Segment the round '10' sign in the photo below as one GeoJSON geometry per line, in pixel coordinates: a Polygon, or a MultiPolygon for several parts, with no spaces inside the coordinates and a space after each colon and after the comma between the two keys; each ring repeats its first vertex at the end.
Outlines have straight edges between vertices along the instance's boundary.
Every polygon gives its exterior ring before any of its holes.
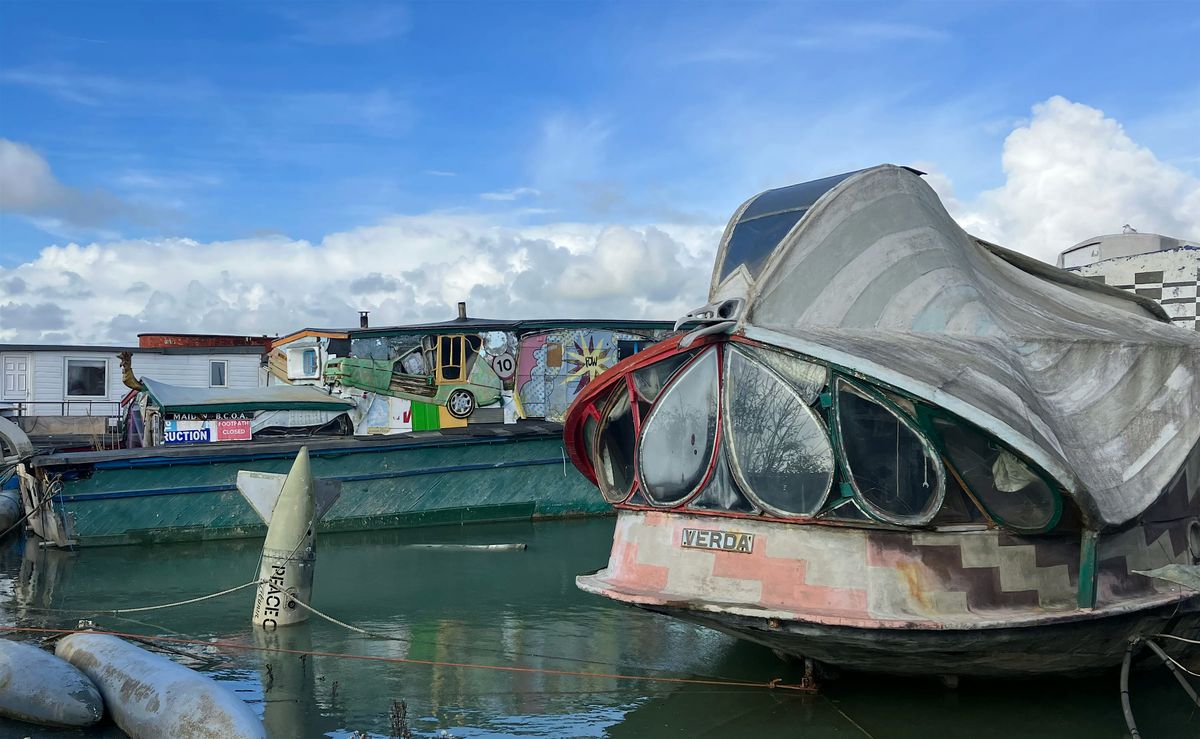
{"type": "Polygon", "coordinates": [[[512,354],[507,352],[495,356],[492,360],[491,365],[496,374],[503,380],[508,380],[515,374],[516,366],[516,361],[512,354]]]}

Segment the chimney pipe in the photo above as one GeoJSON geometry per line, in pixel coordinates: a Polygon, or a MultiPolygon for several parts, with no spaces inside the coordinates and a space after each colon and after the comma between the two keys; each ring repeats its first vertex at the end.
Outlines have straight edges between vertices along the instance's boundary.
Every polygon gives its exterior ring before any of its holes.
{"type": "Polygon", "coordinates": [[[369,311],[359,311],[360,328],[369,328],[369,311]]]}
{"type": "Polygon", "coordinates": [[[463,321],[467,320],[466,303],[462,301],[457,303],[458,315],[458,320],[463,321]]]}

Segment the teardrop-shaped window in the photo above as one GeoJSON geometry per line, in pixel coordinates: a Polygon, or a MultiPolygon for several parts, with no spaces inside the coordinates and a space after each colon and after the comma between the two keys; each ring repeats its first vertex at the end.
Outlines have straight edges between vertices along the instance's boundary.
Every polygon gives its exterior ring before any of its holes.
{"type": "Polygon", "coordinates": [[[593,463],[600,490],[604,498],[611,503],[622,502],[628,495],[634,482],[634,451],[636,444],[636,431],[628,386],[624,380],[616,384],[602,412],[602,420],[596,439],[593,463]]]}
{"type": "Polygon", "coordinates": [[[633,383],[639,400],[648,403],[653,403],[675,372],[698,353],[695,351],[678,353],[636,370],[632,374],[633,383]]]}
{"type": "Polygon", "coordinates": [[[728,438],[734,475],[749,496],[770,512],[786,516],[805,516],[814,514],[824,502],[832,483],[834,468],[834,455],[825,427],[795,387],[778,374],[737,349],[728,349],[724,391],[728,438]]]}
{"type": "Polygon", "coordinates": [[[790,382],[799,393],[807,405],[812,405],[818,400],[828,381],[828,371],[826,367],[789,354],[757,347],[752,347],[751,351],[754,357],[760,360],[781,376],[790,382]]]}
{"type": "Polygon", "coordinates": [[[718,362],[716,348],[708,350],[679,373],[662,393],[643,425],[638,460],[642,485],[649,500],[655,505],[672,506],[687,498],[703,481],[713,459],[717,418],[718,362]]]}
{"type": "Polygon", "coordinates": [[[989,437],[964,423],[956,422],[941,416],[933,416],[933,425],[941,440],[950,462],[990,515],[1002,524],[1020,531],[1038,531],[1052,526],[1057,519],[1060,509],[1059,499],[1042,477],[1020,458],[989,437]]]}
{"type": "Polygon", "coordinates": [[[837,426],[842,456],[856,496],[870,513],[883,521],[900,525],[923,525],[929,523],[941,505],[944,494],[944,472],[934,448],[919,432],[911,421],[870,394],[842,378],[838,378],[836,385],[837,426]]]}

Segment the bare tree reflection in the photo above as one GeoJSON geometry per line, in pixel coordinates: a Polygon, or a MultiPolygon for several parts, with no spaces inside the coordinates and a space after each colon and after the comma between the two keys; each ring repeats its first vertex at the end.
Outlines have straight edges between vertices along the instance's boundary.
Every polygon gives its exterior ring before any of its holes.
{"type": "Polygon", "coordinates": [[[735,466],[753,494],[770,506],[789,513],[811,513],[819,506],[831,481],[833,469],[833,453],[825,430],[795,390],[773,373],[738,351],[730,351],[729,368],[726,380],[729,428],[735,466]]]}

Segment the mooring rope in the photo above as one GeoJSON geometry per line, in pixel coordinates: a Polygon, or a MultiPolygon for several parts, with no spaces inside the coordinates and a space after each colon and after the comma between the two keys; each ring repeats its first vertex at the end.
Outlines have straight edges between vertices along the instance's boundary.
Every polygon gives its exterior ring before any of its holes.
{"type": "Polygon", "coordinates": [[[1153,639],[1158,638],[1166,638],[1193,644],[1200,644],[1199,641],[1173,635],[1160,633],[1134,637],[1130,639],[1122,663],[1120,677],[1120,691],[1123,714],[1131,739],[1140,739],[1140,735],[1133,715],[1130,698],[1129,678],[1134,652],[1139,644],[1146,644],[1164,663],[1196,706],[1200,708],[1200,698],[1182,673],[1200,677],[1198,673],[1191,671],[1165,652],[1153,639]]]}
{"type": "Polygon", "coordinates": [[[559,676],[679,684],[686,684],[793,691],[809,693],[817,691],[813,685],[795,685],[781,683],[778,679],[767,682],[710,679],[561,670],[546,668],[482,664],[343,653],[258,646],[233,642],[153,636],[97,629],[55,629],[51,628],[0,626],[0,632],[19,633],[35,633],[65,635],[87,633],[109,635],[125,638],[221,649],[300,655],[385,663],[483,670],[516,673],[533,673],[559,676]]]}
{"type": "MultiPolygon", "coordinates": [[[[255,580],[235,587],[187,600],[139,608],[100,610],[94,608],[86,609],[75,609],[33,606],[22,606],[22,610],[43,613],[55,613],[82,616],[89,619],[95,616],[107,616],[180,635],[180,632],[165,628],[160,624],[152,624],[122,617],[120,614],[159,610],[204,601],[232,593],[256,584],[265,584],[264,580],[255,580]]],[[[440,644],[474,651],[500,655],[513,658],[528,657],[547,659],[563,662],[619,667],[617,663],[605,660],[596,660],[490,648],[478,645],[442,640],[440,644]]],[[[298,599],[293,593],[287,592],[288,596],[298,604],[323,619],[369,638],[399,642],[410,646],[428,644],[405,637],[370,632],[339,620],[298,599]]]]}
{"type": "Polygon", "coordinates": [[[314,607],[302,601],[293,593],[289,591],[287,593],[289,599],[315,615],[327,621],[347,629],[376,639],[401,641],[407,643],[407,640],[403,639],[375,634],[339,620],[320,611],[314,607]]]}
{"type": "Polygon", "coordinates": [[[143,607],[105,610],[97,609],[71,609],[25,606],[25,610],[54,613],[79,614],[88,614],[114,616],[123,614],[152,611],[176,607],[200,602],[223,596],[253,586],[263,584],[267,581],[253,580],[246,583],[224,590],[185,600],[143,607]]]}

